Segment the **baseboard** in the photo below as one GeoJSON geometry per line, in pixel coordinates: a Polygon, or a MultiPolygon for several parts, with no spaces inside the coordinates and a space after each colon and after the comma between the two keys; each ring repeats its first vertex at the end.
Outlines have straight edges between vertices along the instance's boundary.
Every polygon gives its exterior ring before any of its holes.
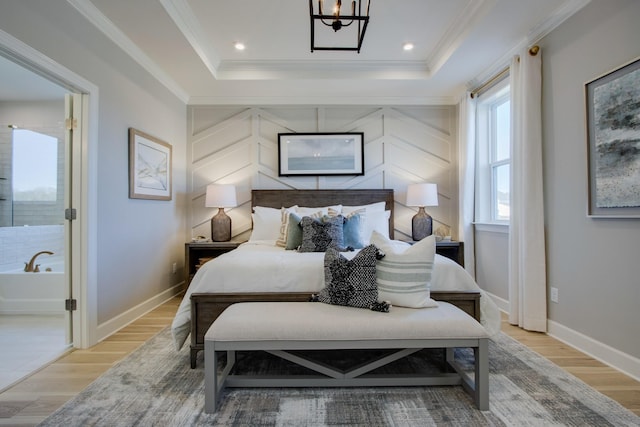
{"type": "Polygon", "coordinates": [[[96,333],[98,343],[131,323],[167,301],[184,290],[184,283],[182,282],[147,300],[119,315],[105,322],[98,325],[96,333]]]}
{"type": "MultiPolygon", "coordinates": [[[[636,358],[569,328],[554,321],[548,320],[548,335],[574,348],[591,357],[616,369],[640,382],[640,359],[636,358]]],[[[502,312],[509,313],[509,302],[492,294],[485,292],[489,296],[490,296],[502,312]]]]}
{"type": "Polygon", "coordinates": [[[616,369],[640,382],[640,359],[639,359],[593,339],[581,333],[566,327],[554,321],[548,320],[548,335],[566,344],[571,346],[595,359],[600,361],[616,369]]]}
{"type": "Polygon", "coordinates": [[[509,304],[508,300],[503,299],[495,295],[485,291],[486,294],[495,302],[499,309],[503,312],[508,313],[509,309],[509,304]]]}

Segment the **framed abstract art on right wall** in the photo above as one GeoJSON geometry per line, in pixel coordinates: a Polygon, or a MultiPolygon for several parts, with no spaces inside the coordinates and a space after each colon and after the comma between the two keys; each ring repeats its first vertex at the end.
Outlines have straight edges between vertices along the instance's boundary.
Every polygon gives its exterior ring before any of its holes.
{"type": "Polygon", "coordinates": [[[633,61],[587,83],[586,84],[588,157],[589,188],[588,215],[594,217],[627,218],[640,218],[640,57],[633,61]]]}

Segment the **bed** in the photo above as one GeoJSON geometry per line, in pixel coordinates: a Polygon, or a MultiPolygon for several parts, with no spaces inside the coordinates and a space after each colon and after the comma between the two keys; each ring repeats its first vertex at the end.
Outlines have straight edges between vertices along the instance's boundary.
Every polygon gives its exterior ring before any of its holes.
{"type": "MultiPolygon", "coordinates": [[[[323,253],[301,253],[276,246],[273,238],[278,234],[260,235],[265,227],[261,215],[286,207],[296,206],[309,208],[332,207],[376,206],[373,213],[367,213],[370,222],[375,222],[373,229],[388,235],[390,239],[394,239],[394,190],[372,189],[368,190],[252,190],[252,197],[254,229],[248,242],[204,264],[193,277],[172,323],[172,332],[176,349],[181,348],[190,334],[191,368],[195,368],[197,352],[204,349],[204,337],[209,327],[225,308],[236,302],[279,301],[289,302],[308,301],[311,294],[319,291],[323,286],[323,253]]],[[[452,303],[480,321],[490,334],[497,332],[500,326],[500,317],[497,307],[489,297],[483,297],[483,292],[467,272],[451,259],[436,254],[431,285],[431,298],[452,303]]]]}

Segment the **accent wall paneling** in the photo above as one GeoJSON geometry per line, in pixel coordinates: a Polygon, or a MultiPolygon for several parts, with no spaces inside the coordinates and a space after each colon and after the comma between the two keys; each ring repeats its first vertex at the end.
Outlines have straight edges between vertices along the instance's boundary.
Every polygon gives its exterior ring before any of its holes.
{"type": "Polygon", "coordinates": [[[454,234],[458,219],[457,166],[457,111],[455,106],[391,107],[365,106],[226,107],[210,106],[189,106],[188,111],[188,173],[191,208],[189,225],[192,236],[210,234],[210,218],[215,213],[213,209],[204,207],[205,185],[214,182],[237,185],[238,206],[226,212],[232,219],[234,237],[251,229],[250,189],[280,189],[303,188],[309,189],[378,188],[394,188],[396,203],[396,239],[408,238],[411,234],[411,218],[417,209],[404,206],[407,185],[414,182],[434,182],[438,184],[439,206],[426,208],[434,219],[434,229],[441,225],[450,226],[454,234]],[[361,176],[278,177],[277,134],[293,132],[363,132],[365,141],[365,174],[361,176]]]}

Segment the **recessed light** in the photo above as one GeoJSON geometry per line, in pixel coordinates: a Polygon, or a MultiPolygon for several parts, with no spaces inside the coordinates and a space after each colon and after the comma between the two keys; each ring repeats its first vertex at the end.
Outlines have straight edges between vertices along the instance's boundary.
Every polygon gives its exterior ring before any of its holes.
{"type": "Polygon", "coordinates": [[[241,51],[245,49],[245,45],[241,42],[235,42],[234,45],[235,49],[241,51]]]}
{"type": "Polygon", "coordinates": [[[403,44],[403,50],[408,51],[412,50],[414,47],[413,43],[407,42],[403,44]]]}

